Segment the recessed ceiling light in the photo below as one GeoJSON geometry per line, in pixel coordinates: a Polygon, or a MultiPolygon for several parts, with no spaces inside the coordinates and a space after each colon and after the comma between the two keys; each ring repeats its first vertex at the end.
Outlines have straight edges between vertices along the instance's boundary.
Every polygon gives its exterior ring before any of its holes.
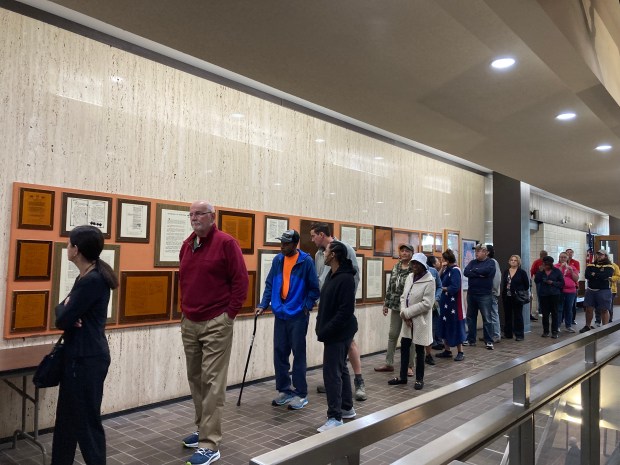
{"type": "Polygon", "coordinates": [[[608,144],[602,144],[596,147],[597,152],[598,151],[608,151],[612,149],[612,146],[608,144]]]}
{"type": "Polygon", "coordinates": [[[379,204],[383,204],[385,202],[381,201],[378,201],[375,203],[379,204]]]}
{"type": "Polygon", "coordinates": [[[416,211],[422,211],[422,208],[416,208],[416,211]]]}
{"type": "Polygon", "coordinates": [[[512,58],[506,57],[505,58],[501,58],[494,60],[491,64],[492,67],[496,69],[504,69],[512,67],[516,62],[516,60],[512,58]]]}
{"type": "Polygon", "coordinates": [[[274,186],[280,186],[283,185],[279,182],[276,182],[275,181],[274,186]]]}
{"type": "Polygon", "coordinates": [[[567,113],[562,113],[557,115],[556,118],[557,119],[562,121],[571,120],[575,118],[576,116],[576,114],[572,112],[565,112],[567,113]]]}
{"type": "Polygon", "coordinates": [[[233,118],[239,119],[244,118],[244,114],[238,113],[234,113],[230,115],[233,118]]]}
{"type": "Polygon", "coordinates": [[[320,143],[324,143],[325,141],[324,139],[318,138],[314,140],[316,141],[314,142],[320,143]]]}
{"type": "Polygon", "coordinates": [[[451,214],[449,213],[444,213],[444,216],[448,216],[451,214]]]}
{"type": "Polygon", "coordinates": [[[329,195],[334,195],[337,193],[333,192],[330,192],[329,195]]]}
{"type": "Polygon", "coordinates": [[[212,173],[214,171],[211,169],[207,169],[206,171],[207,175],[208,173],[212,173]]]}
{"type": "Polygon", "coordinates": [[[374,159],[377,160],[381,160],[385,158],[380,156],[379,156],[375,156],[374,159]]]}

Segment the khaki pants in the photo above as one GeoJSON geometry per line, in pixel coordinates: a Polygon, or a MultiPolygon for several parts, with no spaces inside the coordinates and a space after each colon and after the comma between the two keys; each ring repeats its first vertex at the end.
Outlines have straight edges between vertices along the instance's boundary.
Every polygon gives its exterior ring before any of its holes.
{"type": "Polygon", "coordinates": [[[196,412],[195,421],[199,436],[199,447],[218,450],[222,435],[221,423],[226,391],[228,367],[231,353],[234,320],[224,313],[211,320],[194,322],[184,317],[181,323],[182,338],[186,359],[187,373],[190,389],[196,412]]]}

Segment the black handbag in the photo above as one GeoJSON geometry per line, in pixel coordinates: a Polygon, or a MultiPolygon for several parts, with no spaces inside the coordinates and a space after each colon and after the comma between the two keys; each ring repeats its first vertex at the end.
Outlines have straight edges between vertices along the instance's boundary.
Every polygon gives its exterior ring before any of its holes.
{"type": "Polygon", "coordinates": [[[49,354],[44,357],[33,376],[33,384],[39,388],[45,388],[58,386],[62,376],[64,357],[64,344],[62,343],[63,337],[62,335],[54,346],[49,354]]]}
{"type": "Polygon", "coordinates": [[[515,299],[520,303],[525,304],[530,302],[531,298],[531,296],[529,290],[516,290],[514,294],[515,299]]]}

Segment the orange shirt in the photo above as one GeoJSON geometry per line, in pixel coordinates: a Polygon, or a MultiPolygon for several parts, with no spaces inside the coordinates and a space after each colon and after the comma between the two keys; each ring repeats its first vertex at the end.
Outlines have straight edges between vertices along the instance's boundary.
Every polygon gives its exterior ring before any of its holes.
{"type": "Polygon", "coordinates": [[[295,251],[297,252],[292,256],[285,256],[283,263],[283,280],[281,292],[281,297],[284,301],[288,294],[290,282],[290,278],[291,272],[293,267],[297,261],[299,252],[295,251]]]}

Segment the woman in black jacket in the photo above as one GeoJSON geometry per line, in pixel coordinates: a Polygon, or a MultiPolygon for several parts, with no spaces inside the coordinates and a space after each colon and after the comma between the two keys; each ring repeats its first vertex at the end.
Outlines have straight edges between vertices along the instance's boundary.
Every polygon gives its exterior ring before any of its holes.
{"type": "Polygon", "coordinates": [[[516,341],[523,341],[524,337],[523,302],[519,301],[516,296],[517,292],[526,293],[529,295],[530,283],[527,274],[521,267],[521,259],[519,255],[512,255],[509,260],[509,268],[502,273],[501,292],[503,302],[505,319],[504,324],[504,337],[511,340],[514,334],[516,341]]]}
{"type": "Polygon", "coordinates": [[[78,443],[86,465],[100,465],[106,463],[106,448],[105,435],[100,416],[104,382],[110,362],[110,354],[104,330],[107,317],[107,311],[111,290],[118,286],[118,279],[109,265],[99,258],[104,241],[101,231],[93,226],[78,226],[71,231],[67,249],[67,258],[76,265],[80,273],[70,293],[56,308],[56,326],[64,331],[63,336],[65,348],[64,353],[63,372],[60,385],[52,447],[52,465],[72,465],[78,443]]]}
{"type": "Polygon", "coordinates": [[[356,414],[353,405],[351,382],[346,360],[351,342],[358,328],[356,319],[354,315],[355,301],[355,285],[354,276],[356,272],[353,268],[352,263],[347,257],[347,249],[342,242],[334,240],[327,247],[324,255],[325,265],[331,268],[322,287],[316,326],[316,333],[319,341],[324,343],[323,370],[323,376],[328,405],[327,416],[329,420],[316,431],[323,432],[343,424],[342,419],[354,418],[356,414]]]}
{"type": "Polygon", "coordinates": [[[551,324],[552,338],[558,338],[559,334],[558,309],[562,292],[564,285],[564,278],[561,271],[553,266],[554,259],[550,256],[543,257],[543,269],[537,272],[535,276],[535,282],[538,284],[539,296],[542,312],[543,332],[542,337],[549,337],[549,315],[551,315],[551,324]]]}

